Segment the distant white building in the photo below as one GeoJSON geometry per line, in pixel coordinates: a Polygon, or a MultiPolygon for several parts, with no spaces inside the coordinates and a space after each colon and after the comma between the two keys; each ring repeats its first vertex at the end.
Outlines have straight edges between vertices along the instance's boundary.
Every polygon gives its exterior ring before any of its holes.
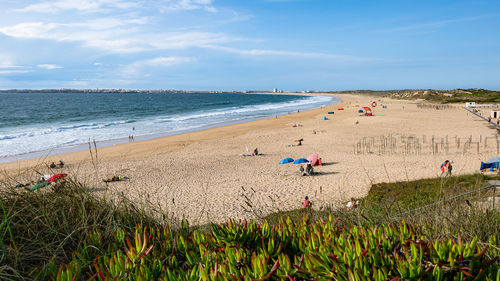
{"type": "Polygon", "coordinates": [[[466,102],[466,105],[464,106],[469,107],[471,108],[476,107],[476,103],[474,102],[466,102]]]}
{"type": "Polygon", "coordinates": [[[275,87],[273,90],[273,93],[277,93],[278,91],[277,87],[276,89],[275,87]]]}

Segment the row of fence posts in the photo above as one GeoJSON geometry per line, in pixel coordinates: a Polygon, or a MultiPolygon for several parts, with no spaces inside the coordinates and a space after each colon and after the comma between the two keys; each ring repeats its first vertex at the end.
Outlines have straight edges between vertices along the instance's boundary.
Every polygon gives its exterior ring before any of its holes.
{"type": "Polygon", "coordinates": [[[484,137],[481,135],[474,140],[473,136],[465,137],[454,136],[453,138],[449,138],[449,136],[441,137],[422,135],[422,137],[413,136],[395,135],[391,134],[377,137],[364,137],[354,144],[354,154],[369,154],[378,153],[379,155],[394,154],[415,154],[419,155],[423,153],[441,154],[444,153],[449,154],[450,152],[457,153],[475,153],[479,154],[483,151],[490,152],[488,148],[495,148],[490,145],[496,143],[496,155],[500,154],[500,140],[498,135],[494,136],[488,136],[484,137]]]}
{"type": "Polygon", "coordinates": [[[438,104],[440,105],[434,104],[417,104],[417,108],[422,109],[434,109],[438,110],[449,109],[458,109],[462,108],[460,106],[452,105],[448,105],[438,104]]]}

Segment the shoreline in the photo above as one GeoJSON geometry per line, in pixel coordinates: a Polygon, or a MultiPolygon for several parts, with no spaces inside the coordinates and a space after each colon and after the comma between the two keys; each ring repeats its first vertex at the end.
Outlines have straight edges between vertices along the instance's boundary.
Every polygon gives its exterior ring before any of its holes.
{"type": "MultiPolygon", "coordinates": [[[[276,113],[250,117],[242,117],[242,119],[225,121],[206,124],[195,128],[190,129],[166,132],[159,132],[140,135],[134,135],[133,141],[125,137],[119,138],[96,141],[95,143],[98,149],[117,145],[150,140],[160,138],[184,134],[237,124],[251,122],[259,120],[271,118],[274,116],[281,116],[296,113],[294,112],[287,112],[285,113],[276,113]]],[[[88,150],[90,144],[88,142],[84,143],[80,143],[67,146],[56,147],[42,150],[0,157],[0,164],[9,163],[32,159],[39,158],[44,158],[69,153],[88,150]]],[[[317,96],[323,96],[331,98],[333,103],[323,104],[319,107],[301,109],[300,111],[305,111],[312,110],[339,103],[341,102],[340,98],[327,93],[324,95],[320,94],[300,93],[278,93],[264,92],[262,93],[253,93],[251,94],[272,95],[294,95],[317,96]]]]}
{"type": "MultiPolygon", "coordinates": [[[[40,160],[47,162],[56,162],[60,159],[64,159],[66,154],[70,158],[77,157],[77,162],[88,160],[80,154],[83,152],[88,155],[89,145],[94,149],[93,145],[88,143],[82,143],[74,145],[33,152],[26,153],[2,157],[0,157],[0,171],[10,172],[14,169],[27,169],[31,167],[38,166],[40,160]]],[[[219,128],[223,128],[235,125],[245,124],[263,120],[274,120],[273,114],[262,118],[257,117],[234,121],[230,121],[202,126],[198,128],[176,133],[169,133],[165,132],[148,135],[144,135],[134,136],[134,141],[130,142],[127,138],[123,138],[100,141],[96,142],[98,150],[105,150],[112,147],[120,147],[124,145],[130,145],[141,144],[148,141],[157,142],[164,140],[168,142],[168,138],[175,137],[173,143],[178,143],[185,134],[187,139],[196,138],[196,132],[204,132],[219,128]],[[194,133],[194,136],[189,135],[194,133]]],[[[342,99],[337,94],[323,93],[305,93],[287,92],[283,93],[262,92],[250,94],[269,95],[294,95],[317,96],[333,97],[333,103],[310,109],[303,110],[298,112],[290,112],[275,115],[275,116],[280,117],[317,110],[325,107],[342,103],[342,99]]],[[[164,152],[175,150],[175,148],[165,150],[164,152]]],[[[184,147],[184,144],[176,148],[184,147]]]]}

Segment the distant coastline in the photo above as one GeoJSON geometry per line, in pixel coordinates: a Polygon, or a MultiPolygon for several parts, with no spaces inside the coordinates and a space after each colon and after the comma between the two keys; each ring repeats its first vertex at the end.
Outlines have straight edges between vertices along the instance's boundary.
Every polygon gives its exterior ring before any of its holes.
{"type": "Polygon", "coordinates": [[[0,90],[0,93],[121,93],[125,94],[130,93],[142,93],[146,94],[155,93],[165,93],[169,94],[173,93],[177,94],[182,93],[211,93],[215,94],[226,93],[266,93],[270,91],[206,91],[184,90],[162,89],[149,90],[141,89],[77,89],[63,88],[61,89],[14,89],[0,90]]]}

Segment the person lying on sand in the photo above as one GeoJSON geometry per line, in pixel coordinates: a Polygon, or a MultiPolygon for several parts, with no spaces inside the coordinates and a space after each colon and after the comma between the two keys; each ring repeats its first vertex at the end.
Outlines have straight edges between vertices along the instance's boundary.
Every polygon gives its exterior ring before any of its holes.
{"type": "Polygon", "coordinates": [[[124,181],[130,179],[127,177],[115,176],[111,177],[113,178],[103,179],[103,182],[109,182],[124,181]]]}
{"type": "Polygon", "coordinates": [[[302,127],[303,125],[299,123],[296,123],[295,125],[294,123],[292,127],[302,127]]]}
{"type": "Polygon", "coordinates": [[[297,146],[301,146],[302,145],[302,141],[304,141],[303,138],[301,138],[294,141],[299,143],[297,145],[297,146]]]}
{"type": "Polygon", "coordinates": [[[26,188],[35,184],[35,182],[33,181],[30,182],[25,184],[20,184],[22,183],[17,184],[14,188],[24,188],[22,187],[26,188]]]}

